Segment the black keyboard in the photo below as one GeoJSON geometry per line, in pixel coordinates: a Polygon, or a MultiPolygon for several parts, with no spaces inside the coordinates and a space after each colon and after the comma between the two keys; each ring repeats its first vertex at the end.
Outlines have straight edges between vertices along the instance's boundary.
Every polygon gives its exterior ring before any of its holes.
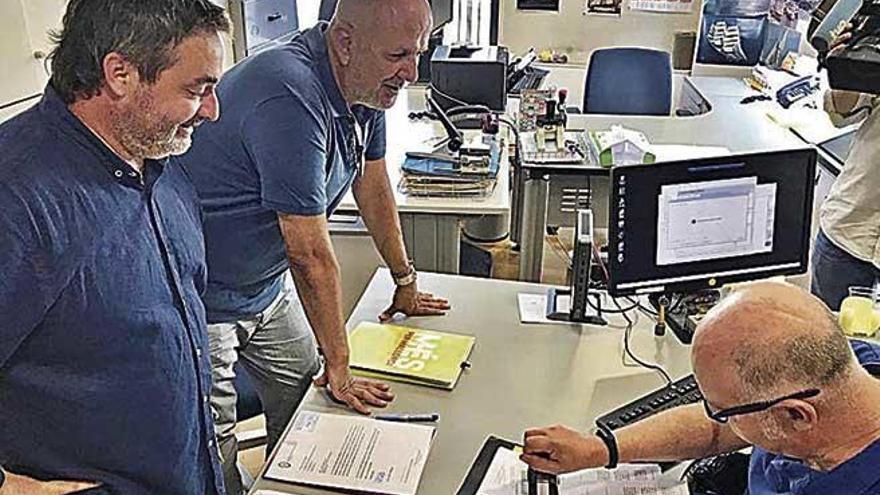
{"type": "Polygon", "coordinates": [[[667,386],[663,387],[605,414],[596,420],[596,424],[614,430],[632,424],[662,411],[678,406],[696,403],[702,401],[702,395],[693,375],[689,375],[667,386]]]}
{"type": "Polygon", "coordinates": [[[522,75],[518,78],[509,90],[509,93],[514,94],[519,94],[524,90],[540,89],[543,82],[549,72],[549,71],[542,69],[529,67],[524,70],[522,75]]]}

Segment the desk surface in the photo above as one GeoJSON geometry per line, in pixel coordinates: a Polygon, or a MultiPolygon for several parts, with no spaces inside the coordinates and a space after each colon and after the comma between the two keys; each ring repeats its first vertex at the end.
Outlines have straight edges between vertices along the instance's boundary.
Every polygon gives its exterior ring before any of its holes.
{"type": "MultiPolygon", "coordinates": [[[[600,414],[664,384],[662,378],[647,369],[622,365],[624,320],[616,315],[607,327],[571,325],[524,325],[519,322],[517,293],[544,293],[546,285],[421,273],[420,288],[448,297],[454,309],[445,317],[410,319],[403,324],[433,329],[475,334],[477,339],[471,358],[472,368],[465,371],[455,389],[450,391],[393,383],[397,398],[388,410],[399,412],[439,412],[441,418],[418,493],[426,495],[448,495],[456,490],[486,437],[491,433],[517,441],[525,428],[561,422],[586,431],[600,414]]],[[[640,314],[632,334],[632,349],[640,358],[661,363],[675,379],[689,372],[689,350],[670,335],[659,338],[653,337],[653,323],[640,314]]],[[[385,305],[393,287],[386,270],[378,270],[348,322],[349,329],[364,320],[374,321],[385,305]]],[[[312,388],[301,405],[300,410],[345,413],[345,409],[333,404],[312,388]]],[[[268,489],[304,495],[331,493],[327,491],[268,481],[260,476],[254,489],[268,489]]]]}
{"type": "MultiPolygon", "coordinates": [[[[768,145],[775,149],[791,141],[788,135],[779,140],[781,134],[777,131],[792,131],[811,146],[833,138],[847,131],[834,127],[821,107],[821,94],[817,95],[818,109],[802,108],[783,109],[776,101],[759,102],[743,105],[738,102],[745,96],[756,94],[739,77],[721,76],[686,76],[675,73],[673,102],[679,101],[683,85],[688,84],[699,92],[712,106],[714,110],[707,114],[689,117],[601,116],[593,115],[575,118],[597,119],[595,124],[606,125],[619,122],[636,128],[643,126],[646,134],[652,142],[725,146],[734,151],[753,150],[755,145],[763,146],[768,145]],[[774,126],[778,128],[766,134],[774,126]]],[[[548,86],[568,87],[570,102],[580,107],[586,68],[568,65],[541,65],[551,71],[544,84],[548,86]]],[[[773,79],[779,85],[790,80],[793,76],[776,71],[780,76],[773,79]]]]}
{"type": "MultiPolygon", "coordinates": [[[[395,105],[386,112],[387,145],[386,156],[388,175],[395,193],[395,200],[400,213],[458,214],[463,215],[495,215],[508,213],[510,209],[509,172],[506,155],[503,156],[498,175],[498,181],[493,193],[488,198],[435,198],[411,197],[399,192],[397,188],[401,178],[400,166],[404,163],[406,151],[432,151],[437,137],[445,137],[446,133],[439,123],[425,120],[412,121],[408,118],[409,112],[425,110],[425,88],[411,87],[401,92],[395,105]]],[[[350,211],[358,209],[350,190],[340,204],[338,209],[350,211]]]]}

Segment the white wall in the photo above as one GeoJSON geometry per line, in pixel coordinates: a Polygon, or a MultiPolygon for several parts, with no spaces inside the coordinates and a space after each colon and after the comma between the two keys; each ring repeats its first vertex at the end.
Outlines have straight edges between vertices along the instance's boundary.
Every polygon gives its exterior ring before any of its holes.
{"type": "Polygon", "coordinates": [[[50,16],[43,12],[50,12],[58,6],[48,5],[58,0],[4,0],[3,12],[0,16],[0,72],[3,76],[0,86],[0,105],[41,92],[46,79],[41,60],[35,58],[34,53],[38,50],[44,50],[45,44],[35,45],[40,28],[39,24],[45,22],[50,16]],[[39,16],[32,20],[27,18],[35,12],[40,12],[39,16]]]}
{"type": "Polygon", "coordinates": [[[500,43],[509,47],[514,54],[521,54],[534,45],[535,49],[551,48],[568,54],[570,63],[582,65],[586,63],[589,53],[596,48],[614,46],[641,46],[661,49],[671,52],[675,31],[697,31],[701,1],[695,0],[692,12],[685,14],[662,14],[628,10],[628,0],[623,0],[621,17],[591,16],[583,15],[585,1],[579,0],[560,0],[560,12],[522,11],[517,10],[515,0],[501,0],[499,39],[500,43]]]}

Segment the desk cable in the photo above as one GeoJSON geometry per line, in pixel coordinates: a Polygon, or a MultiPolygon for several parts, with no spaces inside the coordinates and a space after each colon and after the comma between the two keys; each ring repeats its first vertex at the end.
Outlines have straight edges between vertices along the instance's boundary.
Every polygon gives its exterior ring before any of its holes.
{"type": "MultiPolygon", "coordinates": [[[[616,306],[617,310],[602,310],[607,313],[618,314],[623,316],[627,323],[624,333],[624,353],[623,358],[624,366],[628,366],[626,362],[627,356],[638,365],[647,369],[653,370],[661,375],[669,386],[674,382],[664,368],[657,364],[646,362],[635,355],[630,348],[630,338],[635,322],[628,313],[637,308],[644,312],[648,309],[643,307],[640,301],[628,299],[633,305],[623,308],[617,298],[611,297],[612,302],[616,306]]],[[[595,244],[593,246],[594,257],[598,262],[604,276],[606,287],[610,278],[609,273],[605,265],[595,244]]],[[[588,298],[588,304],[592,305],[588,298]]]]}

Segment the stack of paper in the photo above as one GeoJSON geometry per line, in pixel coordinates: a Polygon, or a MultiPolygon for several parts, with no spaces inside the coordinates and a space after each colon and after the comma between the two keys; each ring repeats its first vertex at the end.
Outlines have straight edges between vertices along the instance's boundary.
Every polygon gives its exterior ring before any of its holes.
{"type": "Polygon", "coordinates": [[[475,342],[475,336],[435,331],[394,325],[386,325],[362,321],[348,336],[351,350],[350,365],[357,375],[382,378],[447,389],[453,389],[462,371],[462,363],[466,362],[475,342]]]}
{"type": "MultiPolygon", "coordinates": [[[[559,495],[688,495],[688,486],[676,483],[672,485],[664,484],[659,466],[652,464],[622,464],[613,470],[599,469],[590,469],[559,475],[557,482],[559,495]]],[[[498,448],[476,495],[528,495],[527,465],[519,459],[521,451],[504,448],[498,448]]]]}
{"type": "Polygon", "coordinates": [[[407,157],[401,168],[402,177],[398,187],[402,193],[412,196],[437,197],[459,197],[482,198],[489,197],[493,192],[497,183],[501,152],[498,144],[494,142],[489,146],[489,156],[470,157],[464,156],[444,158],[418,157],[407,157]]]}
{"type": "Polygon", "coordinates": [[[318,413],[305,411],[295,416],[293,425],[282,440],[276,455],[267,469],[265,477],[279,481],[351,491],[397,495],[415,495],[425,465],[435,430],[433,426],[382,421],[364,417],[318,413]]]}

